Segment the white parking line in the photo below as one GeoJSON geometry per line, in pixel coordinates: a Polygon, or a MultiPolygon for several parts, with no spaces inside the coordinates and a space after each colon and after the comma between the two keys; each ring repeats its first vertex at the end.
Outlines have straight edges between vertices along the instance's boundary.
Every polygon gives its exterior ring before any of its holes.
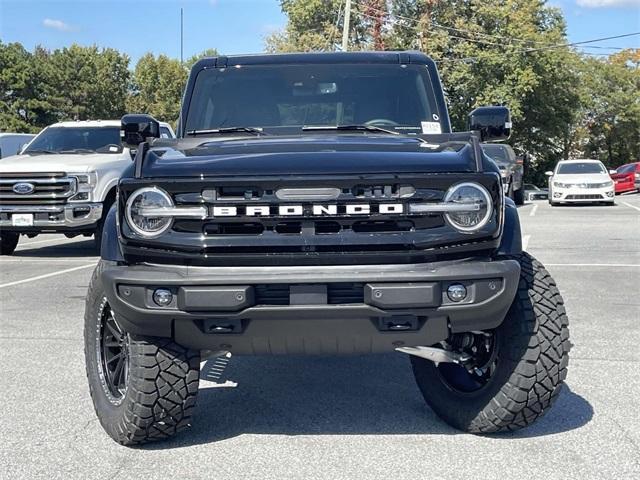
{"type": "Polygon", "coordinates": [[[538,204],[534,204],[531,211],[530,210],[529,216],[531,217],[535,216],[535,214],[538,208],[538,204]]]}
{"type": "Polygon", "coordinates": [[[587,264],[579,263],[573,264],[563,263],[561,264],[545,263],[544,266],[561,267],[604,267],[627,268],[640,268],[640,264],[587,264]]]}
{"type": "Polygon", "coordinates": [[[0,284],[0,289],[3,288],[18,285],[56,276],[91,267],[95,267],[96,263],[94,263],[84,265],[54,272],[38,276],[16,281],[3,284],[0,284]]]}
{"type": "Polygon", "coordinates": [[[526,251],[531,237],[531,235],[524,235],[522,238],[522,249],[526,251]]]}
{"type": "Polygon", "coordinates": [[[29,242],[21,242],[18,244],[18,248],[33,245],[45,243],[55,242],[59,242],[65,240],[71,240],[69,239],[65,237],[66,238],[58,238],[42,240],[35,241],[29,242]]]}
{"type": "Polygon", "coordinates": [[[27,262],[34,263],[83,263],[92,260],[92,256],[71,257],[67,258],[47,258],[43,257],[39,258],[33,258],[26,256],[15,255],[8,258],[0,257],[0,265],[7,263],[23,263],[27,262]]]}
{"type": "Polygon", "coordinates": [[[633,209],[640,211],[640,207],[635,206],[627,202],[624,202],[624,201],[620,203],[622,203],[627,206],[633,209]]]}

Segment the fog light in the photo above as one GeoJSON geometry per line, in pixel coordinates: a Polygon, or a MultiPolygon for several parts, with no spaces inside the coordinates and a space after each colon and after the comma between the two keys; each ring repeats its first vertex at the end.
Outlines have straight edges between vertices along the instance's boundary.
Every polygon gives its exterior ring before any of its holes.
{"type": "Polygon", "coordinates": [[[560,198],[562,195],[562,193],[556,192],[554,192],[553,195],[554,198],[560,198]]]}
{"type": "Polygon", "coordinates": [[[467,290],[465,286],[461,284],[451,284],[447,289],[447,294],[450,300],[454,302],[459,302],[465,299],[467,295],[467,290]]]}
{"type": "Polygon", "coordinates": [[[153,294],[153,299],[156,304],[163,307],[167,306],[171,303],[173,299],[173,295],[171,291],[167,289],[160,288],[155,290],[153,294]]]}
{"type": "Polygon", "coordinates": [[[609,191],[608,193],[607,191],[607,196],[610,198],[614,196],[614,192],[613,191],[609,191]]]}

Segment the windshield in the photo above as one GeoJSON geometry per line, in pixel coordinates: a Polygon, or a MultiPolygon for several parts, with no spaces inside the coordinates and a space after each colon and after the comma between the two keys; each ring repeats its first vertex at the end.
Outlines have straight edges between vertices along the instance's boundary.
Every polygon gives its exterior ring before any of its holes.
{"type": "Polygon", "coordinates": [[[427,67],[415,65],[359,64],[337,65],[261,65],[202,70],[198,73],[190,103],[185,125],[186,131],[211,130],[232,127],[251,127],[268,129],[271,134],[297,127],[311,126],[365,125],[377,126],[402,133],[441,133],[442,130],[427,67]]]}
{"type": "Polygon", "coordinates": [[[557,173],[560,174],[592,174],[607,173],[603,165],[599,163],[593,162],[585,162],[583,163],[565,163],[559,165],[557,173]]]}
{"type": "Polygon", "coordinates": [[[624,173],[630,173],[635,172],[635,164],[630,164],[628,165],[624,165],[618,168],[616,171],[621,174],[624,173]]]}
{"type": "Polygon", "coordinates": [[[495,162],[505,164],[510,162],[509,156],[507,150],[504,146],[496,145],[482,145],[481,147],[485,154],[492,158],[495,162]]]}
{"type": "Polygon", "coordinates": [[[91,153],[95,152],[104,153],[118,153],[122,151],[122,147],[120,143],[120,128],[115,126],[113,127],[55,127],[47,128],[36,137],[25,151],[24,153],[91,153]]]}

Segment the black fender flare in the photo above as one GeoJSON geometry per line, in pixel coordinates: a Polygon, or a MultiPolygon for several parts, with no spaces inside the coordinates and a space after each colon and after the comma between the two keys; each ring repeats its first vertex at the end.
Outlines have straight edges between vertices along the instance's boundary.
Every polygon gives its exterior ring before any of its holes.
{"type": "Polygon", "coordinates": [[[117,202],[114,202],[108,212],[104,222],[101,244],[101,258],[104,260],[119,262],[123,262],[124,258],[121,251],[118,239],[117,218],[117,202]]]}
{"type": "Polygon", "coordinates": [[[519,217],[516,204],[511,198],[505,197],[505,209],[503,233],[498,251],[498,255],[518,255],[522,253],[522,237],[519,217]]]}

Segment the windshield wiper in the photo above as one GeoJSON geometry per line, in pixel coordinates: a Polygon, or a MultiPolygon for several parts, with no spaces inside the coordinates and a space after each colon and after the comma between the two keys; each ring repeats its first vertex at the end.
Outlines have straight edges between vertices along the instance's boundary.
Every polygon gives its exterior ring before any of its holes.
{"type": "Polygon", "coordinates": [[[70,149],[62,150],[59,153],[63,154],[68,153],[74,154],[77,153],[96,153],[96,151],[91,149],[83,148],[78,148],[74,149],[70,149]]]}
{"type": "Polygon", "coordinates": [[[58,151],[46,150],[41,149],[37,150],[28,150],[23,153],[25,154],[59,154],[59,152],[58,151]]]}
{"type": "Polygon", "coordinates": [[[269,135],[264,133],[262,128],[252,127],[243,127],[227,127],[215,129],[191,130],[186,132],[186,135],[191,136],[203,135],[212,134],[221,134],[228,133],[243,132],[250,133],[256,135],[269,135]]]}
{"type": "Polygon", "coordinates": [[[340,125],[332,126],[334,125],[320,126],[303,126],[301,131],[321,131],[326,130],[349,131],[362,131],[377,132],[395,135],[399,135],[398,132],[393,131],[376,126],[372,125],[359,125],[355,124],[353,125],[340,125]]]}

